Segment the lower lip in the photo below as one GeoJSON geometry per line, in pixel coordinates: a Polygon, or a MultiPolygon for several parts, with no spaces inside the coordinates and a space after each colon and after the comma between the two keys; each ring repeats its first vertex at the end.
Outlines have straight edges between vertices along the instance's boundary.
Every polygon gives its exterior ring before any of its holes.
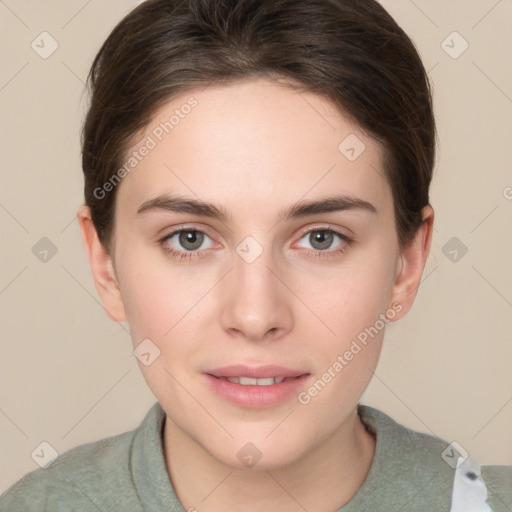
{"type": "Polygon", "coordinates": [[[284,402],[293,396],[297,396],[306,381],[311,377],[307,374],[267,386],[249,385],[244,385],[228,381],[208,374],[204,374],[207,380],[209,385],[214,392],[231,402],[239,406],[256,409],[266,408],[278,405],[284,402]]]}

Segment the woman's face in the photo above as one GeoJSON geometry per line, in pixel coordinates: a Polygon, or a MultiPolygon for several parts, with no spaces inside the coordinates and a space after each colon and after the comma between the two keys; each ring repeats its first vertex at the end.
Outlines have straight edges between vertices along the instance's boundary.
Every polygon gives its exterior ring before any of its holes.
{"type": "Polygon", "coordinates": [[[387,318],[395,320],[406,312],[415,294],[402,301],[396,282],[402,268],[390,188],[385,179],[380,145],[336,110],[326,99],[260,79],[194,90],[167,103],[158,112],[125,159],[135,158],[117,189],[114,264],[124,314],[129,324],[133,341],[144,377],[174,426],[218,460],[235,467],[242,467],[247,454],[259,458],[258,467],[277,467],[299,459],[355,418],[354,410],[377,365],[387,318]],[[225,377],[262,378],[258,380],[228,381],[225,377]],[[276,383],[270,378],[288,378],[276,383]]]}

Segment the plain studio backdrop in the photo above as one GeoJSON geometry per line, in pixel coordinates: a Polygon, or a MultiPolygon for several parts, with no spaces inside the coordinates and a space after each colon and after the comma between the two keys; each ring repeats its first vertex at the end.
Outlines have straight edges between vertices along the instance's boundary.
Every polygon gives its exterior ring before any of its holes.
{"type": "MultiPolygon", "coordinates": [[[[0,72],[1,148],[0,222],[2,235],[0,274],[1,341],[0,376],[0,493],[30,470],[38,468],[36,455],[47,442],[57,452],[136,428],[155,399],[141,376],[125,326],[113,323],[106,317],[96,292],[76,221],[76,211],[83,198],[79,137],[86,101],[84,82],[96,52],[117,22],[138,3],[130,0],[46,0],[0,0],[1,66],[0,72]]],[[[433,83],[439,142],[431,199],[436,215],[432,249],[414,307],[404,319],[387,327],[381,359],[373,379],[361,402],[379,408],[406,426],[459,443],[473,459],[485,464],[512,464],[512,456],[512,184],[512,160],[510,156],[512,125],[512,69],[510,65],[512,0],[382,0],[384,6],[416,43],[433,83]]]]}

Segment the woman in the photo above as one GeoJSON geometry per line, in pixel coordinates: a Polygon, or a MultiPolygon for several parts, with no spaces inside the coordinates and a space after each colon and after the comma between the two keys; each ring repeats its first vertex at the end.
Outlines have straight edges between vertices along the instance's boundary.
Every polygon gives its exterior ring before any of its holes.
{"type": "Polygon", "coordinates": [[[358,404],[378,362],[386,325],[403,317],[412,306],[430,247],[434,215],[428,199],[435,154],[435,128],[429,83],[423,65],[410,39],[375,0],[260,0],[147,0],[118,24],[97,55],[90,72],[91,103],[82,134],[85,204],[77,213],[94,280],[108,316],[116,322],[127,321],[141,370],[158,401],[136,431],[73,449],[60,457],[48,468],[27,475],[1,498],[1,510],[293,510],[353,512],[367,510],[510,510],[512,473],[507,467],[482,467],[465,456],[461,447],[402,427],[379,410],[358,404]]]}

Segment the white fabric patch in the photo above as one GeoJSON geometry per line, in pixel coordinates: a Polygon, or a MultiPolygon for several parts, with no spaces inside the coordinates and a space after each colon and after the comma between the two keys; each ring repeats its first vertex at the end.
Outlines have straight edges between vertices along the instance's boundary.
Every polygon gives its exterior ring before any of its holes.
{"type": "Polygon", "coordinates": [[[480,465],[470,460],[459,457],[455,472],[452,496],[452,503],[451,512],[493,512],[487,503],[488,494],[486,485],[481,476],[481,470],[480,465]]]}

